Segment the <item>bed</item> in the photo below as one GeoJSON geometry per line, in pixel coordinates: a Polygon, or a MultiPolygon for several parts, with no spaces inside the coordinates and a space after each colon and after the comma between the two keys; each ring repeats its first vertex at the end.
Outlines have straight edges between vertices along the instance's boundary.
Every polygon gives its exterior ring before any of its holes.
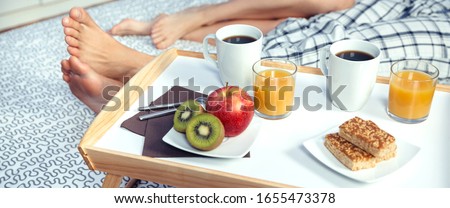
{"type": "MultiPolygon", "coordinates": [[[[60,66],[60,61],[69,57],[64,40],[64,36],[60,22],[63,16],[59,16],[8,31],[0,34],[0,173],[0,187],[17,187],[21,188],[36,187],[101,187],[106,173],[95,171],[90,171],[77,150],[80,140],[96,115],[73,95],[61,77],[60,66]]],[[[133,18],[141,20],[150,20],[163,11],[167,13],[173,13],[188,7],[209,3],[223,2],[218,0],[206,0],[184,1],[170,0],[164,1],[124,0],[104,4],[86,9],[103,29],[107,30],[124,18],[133,18]]],[[[315,55],[305,54],[305,61],[298,54],[299,48],[304,47],[307,41],[293,46],[288,46],[286,40],[293,41],[289,34],[283,34],[283,29],[297,20],[289,19],[270,34],[266,44],[264,56],[281,56],[295,59],[299,64],[303,63],[313,66],[317,63],[312,60],[315,55]],[[277,47],[285,47],[285,50],[273,50],[277,47]]],[[[134,49],[156,56],[162,52],[152,45],[150,37],[146,36],[128,36],[124,37],[114,37],[120,42],[134,49]]],[[[441,78],[441,83],[448,83],[448,54],[450,50],[448,46],[443,46],[447,48],[437,60],[445,70],[441,78]]],[[[171,47],[191,51],[202,51],[202,45],[195,42],[180,40],[171,47]]],[[[147,181],[141,181],[136,184],[137,187],[170,187],[165,185],[147,181]]],[[[445,9],[450,7],[448,1],[443,1],[445,9]]],[[[127,183],[131,178],[125,178],[122,183],[127,183]]],[[[382,74],[387,75],[386,70],[379,70],[382,74]]],[[[446,39],[441,41],[449,43],[450,40],[446,39]]],[[[445,34],[445,38],[449,38],[450,34],[445,34]]],[[[328,41],[335,41],[332,36],[328,41]]]]}

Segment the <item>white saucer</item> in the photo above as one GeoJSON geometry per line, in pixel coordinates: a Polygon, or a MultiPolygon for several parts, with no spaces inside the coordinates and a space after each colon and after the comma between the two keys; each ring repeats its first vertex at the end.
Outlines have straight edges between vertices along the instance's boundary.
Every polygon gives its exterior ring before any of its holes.
{"type": "Polygon", "coordinates": [[[315,157],[325,165],[337,172],[345,176],[360,182],[372,183],[377,181],[393,173],[398,170],[407,163],[414,158],[415,155],[419,152],[420,148],[414,145],[408,143],[400,139],[396,138],[397,149],[397,153],[396,157],[390,159],[379,163],[374,168],[366,169],[355,171],[349,169],[336,159],[332,153],[324,146],[325,136],[326,134],[338,132],[338,126],[336,126],[304,142],[303,144],[308,151],[315,157]]]}

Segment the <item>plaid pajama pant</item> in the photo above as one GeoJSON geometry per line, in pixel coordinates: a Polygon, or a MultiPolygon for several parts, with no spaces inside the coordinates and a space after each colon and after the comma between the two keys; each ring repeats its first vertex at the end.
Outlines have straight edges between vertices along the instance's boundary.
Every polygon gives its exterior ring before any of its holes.
{"type": "Polygon", "coordinates": [[[440,71],[439,82],[443,84],[450,84],[450,0],[358,0],[354,7],[346,10],[317,15],[308,19],[302,18],[290,18],[280,24],[265,37],[263,52],[263,57],[278,57],[290,59],[300,65],[319,67],[319,51],[326,46],[343,39],[359,39],[366,40],[378,46],[381,50],[379,76],[389,76],[389,67],[395,62],[400,60],[415,59],[425,60],[437,66],[440,71]]]}

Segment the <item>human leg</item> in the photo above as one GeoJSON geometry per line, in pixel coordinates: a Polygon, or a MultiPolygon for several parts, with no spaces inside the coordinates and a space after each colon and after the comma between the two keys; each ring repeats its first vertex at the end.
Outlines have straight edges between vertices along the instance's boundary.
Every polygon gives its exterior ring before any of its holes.
{"type": "Polygon", "coordinates": [[[137,51],[127,47],[117,41],[99,27],[84,9],[80,8],[71,9],[68,17],[64,17],[61,24],[64,26],[65,40],[68,45],[67,49],[70,55],[74,56],[80,59],[80,61],[87,64],[98,73],[109,78],[117,80],[122,80],[123,76],[132,76],[154,57],[137,51]]]}
{"type": "Polygon", "coordinates": [[[141,22],[129,19],[124,21],[113,27],[111,33],[117,35],[144,35],[148,34],[152,36],[153,42],[157,48],[166,48],[179,39],[188,39],[185,36],[192,32],[205,26],[216,24],[219,22],[234,20],[266,20],[283,19],[289,17],[308,17],[316,14],[321,13],[348,8],[354,4],[354,0],[342,0],[338,1],[332,0],[321,1],[311,0],[280,0],[276,1],[270,0],[232,0],[223,3],[191,8],[171,15],[163,14],[159,16],[151,22],[141,22]]]}
{"type": "Polygon", "coordinates": [[[216,31],[222,27],[233,24],[245,24],[254,26],[258,28],[265,34],[267,33],[276,27],[280,22],[284,21],[284,19],[278,19],[274,20],[235,20],[218,22],[218,23],[202,27],[187,34],[182,39],[189,40],[198,42],[202,42],[205,36],[209,34],[215,33],[216,31]]]}
{"type": "Polygon", "coordinates": [[[307,18],[317,14],[346,9],[352,7],[356,0],[323,0],[319,1],[315,0],[276,0],[278,1],[270,0],[232,0],[223,4],[219,4],[214,7],[209,8],[208,12],[208,16],[211,17],[210,22],[214,23],[226,20],[238,20],[247,19],[258,20],[284,19],[289,17],[300,18],[307,18]]]}

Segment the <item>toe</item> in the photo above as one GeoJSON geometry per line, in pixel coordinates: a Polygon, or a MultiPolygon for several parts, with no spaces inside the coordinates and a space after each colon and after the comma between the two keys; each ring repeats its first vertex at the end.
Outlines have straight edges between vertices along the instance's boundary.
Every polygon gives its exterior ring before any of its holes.
{"type": "Polygon", "coordinates": [[[151,36],[153,43],[156,44],[160,42],[164,41],[165,37],[157,33],[152,33],[151,36]]]}
{"type": "Polygon", "coordinates": [[[154,44],[156,48],[161,49],[165,49],[170,46],[173,42],[165,36],[154,34],[156,35],[152,35],[152,39],[153,43],[154,44]]]}
{"type": "Polygon", "coordinates": [[[80,55],[80,50],[77,48],[70,46],[68,46],[67,49],[68,53],[72,56],[79,57],[80,55]]]}
{"type": "Polygon", "coordinates": [[[121,35],[120,30],[121,32],[121,28],[120,24],[113,26],[109,32],[110,34],[115,35],[121,35]]]}
{"type": "Polygon", "coordinates": [[[170,47],[170,45],[169,41],[168,43],[167,40],[166,40],[159,42],[155,44],[156,48],[159,49],[166,49],[169,45],[170,47]]]}
{"type": "Polygon", "coordinates": [[[66,36],[65,39],[65,41],[69,46],[78,48],[79,46],[79,41],[76,39],[70,36],[66,36]]]}
{"type": "Polygon", "coordinates": [[[75,7],[70,10],[69,15],[71,18],[82,24],[85,24],[89,26],[95,25],[95,24],[90,16],[84,9],[79,7],[75,7]]]}
{"type": "Polygon", "coordinates": [[[69,16],[75,20],[79,22],[83,21],[82,20],[82,15],[81,10],[83,9],[79,7],[75,7],[71,9],[69,13],[69,16]]]}
{"type": "Polygon", "coordinates": [[[62,73],[66,74],[70,74],[70,65],[68,60],[62,60],[61,63],[61,69],[62,73]]]}
{"type": "Polygon", "coordinates": [[[157,34],[162,33],[162,31],[161,27],[157,27],[159,26],[155,23],[150,30],[150,34],[157,34]]]}
{"type": "Polygon", "coordinates": [[[64,17],[62,20],[62,25],[66,28],[72,28],[78,31],[80,30],[80,26],[81,27],[79,22],[70,17],[64,17]]]}
{"type": "Polygon", "coordinates": [[[70,81],[70,75],[68,74],[64,74],[63,73],[62,78],[66,83],[70,83],[71,79],[70,81]]]}
{"type": "Polygon", "coordinates": [[[113,35],[121,35],[121,31],[123,30],[123,25],[127,23],[123,23],[126,22],[126,19],[123,19],[125,20],[121,20],[118,24],[116,24],[111,28],[109,32],[113,35]]]}
{"type": "Polygon", "coordinates": [[[72,28],[67,27],[65,28],[64,29],[64,33],[66,36],[70,36],[76,39],[79,39],[80,33],[79,31],[72,28]]]}
{"type": "Polygon", "coordinates": [[[82,77],[88,75],[92,70],[89,66],[80,61],[77,57],[73,56],[72,55],[69,59],[69,61],[71,68],[72,72],[82,77]]]}
{"type": "Polygon", "coordinates": [[[165,41],[161,40],[163,41],[157,41],[159,42],[153,41],[153,45],[158,49],[164,49],[164,45],[166,44],[162,43],[165,41]]]}
{"type": "Polygon", "coordinates": [[[151,37],[152,37],[152,41],[156,48],[159,49],[164,49],[168,47],[168,41],[166,37],[162,35],[158,34],[152,34],[151,37]]]}

